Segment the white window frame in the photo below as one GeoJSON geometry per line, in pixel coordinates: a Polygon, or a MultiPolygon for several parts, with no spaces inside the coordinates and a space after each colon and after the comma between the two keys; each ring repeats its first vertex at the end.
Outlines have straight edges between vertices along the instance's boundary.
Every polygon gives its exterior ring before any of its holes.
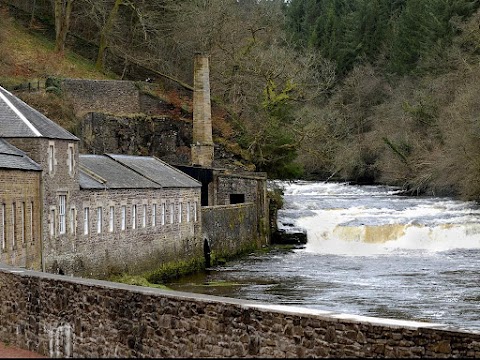
{"type": "Polygon", "coordinates": [[[50,174],[52,174],[54,172],[55,168],[55,147],[54,142],[49,142],[47,154],[48,160],[48,169],[50,174]]]}
{"type": "Polygon", "coordinates": [[[191,204],[189,200],[187,203],[186,214],[186,222],[189,223],[190,221],[191,204]]]}
{"type": "Polygon", "coordinates": [[[1,207],[0,219],[1,229],[0,233],[1,239],[1,247],[2,251],[5,251],[6,247],[6,204],[2,202],[1,207]]]}
{"type": "Polygon", "coordinates": [[[137,213],[137,205],[133,205],[132,208],[132,229],[136,229],[137,213]]]}
{"type": "Polygon", "coordinates": [[[156,223],[157,204],[155,202],[153,205],[152,203],[152,208],[151,221],[151,225],[152,227],[156,227],[157,224],[156,223]]]}
{"type": "Polygon", "coordinates": [[[30,203],[30,239],[33,244],[34,241],[34,203],[32,200],[30,203]]]}
{"type": "Polygon", "coordinates": [[[146,227],[147,217],[147,205],[145,204],[143,204],[142,222],[142,227],[144,228],[146,227]]]}
{"type": "Polygon", "coordinates": [[[84,232],[83,230],[84,235],[88,235],[89,233],[89,207],[85,207],[84,210],[84,232]]]}
{"type": "Polygon", "coordinates": [[[21,240],[24,245],[25,245],[26,241],[26,206],[25,202],[22,202],[21,205],[21,240]]]}
{"type": "Polygon", "coordinates": [[[59,195],[59,208],[58,212],[59,222],[59,233],[61,234],[65,234],[66,232],[66,195],[59,195]]]}
{"type": "Polygon", "coordinates": [[[74,235],[76,234],[76,211],[74,207],[73,207],[71,208],[70,209],[70,233],[74,235]]]}
{"type": "Polygon", "coordinates": [[[121,230],[124,231],[126,230],[126,207],[127,206],[123,205],[121,207],[121,230]]]}
{"type": "Polygon", "coordinates": [[[194,222],[197,222],[197,201],[195,201],[194,204],[194,210],[193,208],[194,214],[194,222]]]}
{"type": "Polygon", "coordinates": [[[169,216],[170,222],[170,224],[173,224],[174,222],[174,204],[171,202],[170,201],[169,208],[169,212],[170,218],[169,216]]]}
{"type": "Polygon", "coordinates": [[[103,211],[102,207],[97,207],[97,234],[103,233],[102,232],[102,225],[103,215],[103,211]]]}
{"type": "Polygon", "coordinates": [[[74,144],[68,144],[68,157],[68,164],[69,174],[72,175],[74,174],[74,167],[75,163],[74,156],[74,144]]]}
{"type": "Polygon", "coordinates": [[[109,232],[113,232],[114,228],[114,206],[110,206],[109,221],[109,232]]]}
{"type": "Polygon", "coordinates": [[[182,223],[183,204],[183,202],[179,202],[178,211],[178,223],[182,223]]]}
{"type": "Polygon", "coordinates": [[[56,223],[56,212],[55,208],[51,208],[50,211],[50,236],[54,236],[55,234],[56,226],[55,221],[56,223]]]}
{"type": "Polygon", "coordinates": [[[16,247],[16,207],[16,203],[12,203],[12,249],[15,249],[16,247]]]}
{"type": "Polygon", "coordinates": [[[166,221],[166,206],[165,202],[162,202],[161,205],[161,224],[162,226],[165,225],[166,221]]]}

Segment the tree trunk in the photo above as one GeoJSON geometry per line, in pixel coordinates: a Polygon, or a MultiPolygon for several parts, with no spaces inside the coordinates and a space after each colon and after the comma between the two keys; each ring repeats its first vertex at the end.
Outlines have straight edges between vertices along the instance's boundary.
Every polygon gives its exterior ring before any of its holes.
{"type": "Polygon", "coordinates": [[[69,30],[71,14],[73,6],[73,0],[55,0],[54,4],[55,26],[56,35],[55,48],[56,53],[64,54],[66,38],[69,30]]]}
{"type": "Polygon", "coordinates": [[[110,35],[115,20],[118,13],[119,6],[123,4],[123,0],[115,0],[112,10],[110,12],[106,22],[100,34],[99,48],[98,51],[97,58],[95,66],[97,70],[102,71],[104,70],[105,52],[108,47],[108,39],[110,35]]]}

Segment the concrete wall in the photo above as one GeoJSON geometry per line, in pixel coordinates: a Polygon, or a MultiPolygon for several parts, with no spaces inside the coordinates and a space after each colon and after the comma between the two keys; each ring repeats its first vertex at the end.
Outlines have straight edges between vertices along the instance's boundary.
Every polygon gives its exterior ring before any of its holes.
{"type": "Polygon", "coordinates": [[[12,265],[37,270],[41,270],[41,242],[40,231],[41,227],[40,214],[41,207],[40,194],[40,179],[41,173],[37,171],[26,171],[2,169],[0,172],[0,263],[12,265]]]}
{"type": "Polygon", "coordinates": [[[401,358],[424,357],[447,357],[474,358],[480,356],[480,331],[466,331],[437,324],[360,317],[302,308],[271,305],[233,299],[141,287],[27,271],[1,266],[0,271],[0,339],[13,345],[38,352],[50,357],[168,357],[203,358],[238,357],[288,358],[317,357],[396,357],[401,358]]]}

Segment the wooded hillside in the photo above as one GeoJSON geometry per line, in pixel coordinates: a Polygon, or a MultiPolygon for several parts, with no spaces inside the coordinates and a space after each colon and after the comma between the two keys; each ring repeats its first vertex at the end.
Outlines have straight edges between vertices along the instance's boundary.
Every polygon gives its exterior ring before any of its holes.
{"type": "MultiPolygon", "coordinates": [[[[198,51],[210,54],[212,99],[224,112],[229,137],[240,146],[259,171],[267,171],[272,178],[310,178],[398,185],[415,193],[458,195],[467,199],[480,199],[480,27],[480,1],[462,0],[270,0],[190,0],[186,1],[164,0],[1,0],[15,6],[4,9],[4,17],[13,16],[33,33],[56,42],[47,55],[55,62],[74,52],[90,60],[90,65],[97,75],[139,80],[148,74],[169,87],[173,78],[177,84],[192,84],[193,54],[198,51]]],[[[5,30],[1,35],[0,66],[13,65],[23,77],[55,75],[72,76],[66,71],[28,73],[7,48],[5,30]]]]}

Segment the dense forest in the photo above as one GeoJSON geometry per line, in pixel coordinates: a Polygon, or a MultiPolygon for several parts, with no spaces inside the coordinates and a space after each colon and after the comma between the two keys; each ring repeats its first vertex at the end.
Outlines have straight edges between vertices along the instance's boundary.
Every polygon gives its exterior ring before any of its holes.
{"type": "Polygon", "coordinates": [[[193,54],[199,51],[210,55],[212,100],[222,108],[231,127],[228,135],[240,146],[259,171],[266,171],[271,178],[303,178],[397,185],[412,193],[460,196],[465,199],[480,199],[480,0],[184,0],[1,0],[11,5],[29,19],[29,27],[45,29],[45,24],[51,24],[51,35],[55,40],[54,53],[60,56],[69,48],[83,51],[95,64],[96,70],[105,73],[110,71],[125,79],[134,77],[132,65],[141,65],[157,72],[160,78],[171,78],[182,84],[192,84],[193,54]]]}

